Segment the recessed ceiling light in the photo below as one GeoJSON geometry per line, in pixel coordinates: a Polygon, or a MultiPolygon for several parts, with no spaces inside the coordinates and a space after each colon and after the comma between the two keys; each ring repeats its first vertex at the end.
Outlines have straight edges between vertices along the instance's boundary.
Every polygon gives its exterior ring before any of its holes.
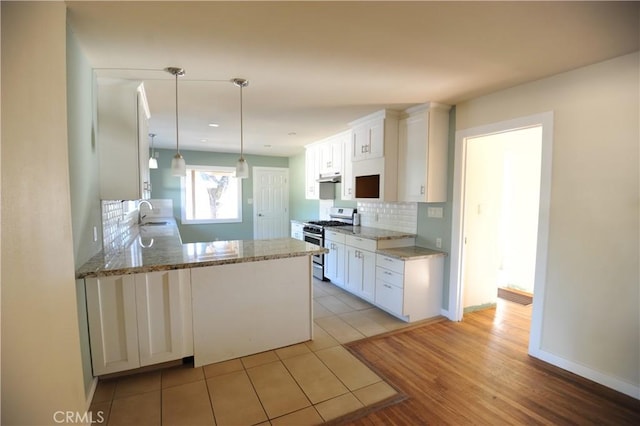
{"type": "Polygon", "coordinates": [[[290,132],[289,131],[288,136],[295,136],[298,134],[295,132],[290,132]]]}
{"type": "Polygon", "coordinates": [[[219,124],[215,123],[209,123],[208,126],[211,127],[219,127],[219,124]]]}
{"type": "Polygon", "coordinates": [[[200,139],[200,142],[208,142],[208,139],[200,139]]]}
{"type": "Polygon", "coordinates": [[[270,148],[273,146],[269,144],[265,144],[264,147],[266,148],[270,148]]]}

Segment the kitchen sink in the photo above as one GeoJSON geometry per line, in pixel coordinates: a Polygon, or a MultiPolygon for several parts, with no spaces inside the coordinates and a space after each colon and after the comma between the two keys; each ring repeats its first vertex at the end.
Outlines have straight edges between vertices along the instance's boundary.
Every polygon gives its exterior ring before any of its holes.
{"type": "Polygon", "coordinates": [[[140,225],[143,226],[162,226],[167,225],[170,223],[167,221],[161,221],[157,222],[146,222],[140,225]]]}

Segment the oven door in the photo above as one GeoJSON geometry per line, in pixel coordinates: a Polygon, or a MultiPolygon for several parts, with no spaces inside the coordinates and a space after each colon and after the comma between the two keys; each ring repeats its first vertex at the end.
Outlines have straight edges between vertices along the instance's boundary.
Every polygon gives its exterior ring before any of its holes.
{"type": "MultiPolygon", "coordinates": [[[[323,266],[324,256],[323,254],[314,254],[313,257],[312,268],[313,266],[313,276],[320,280],[324,280],[324,270],[323,266]]],[[[304,241],[323,247],[323,236],[319,234],[303,232],[304,241]]]]}

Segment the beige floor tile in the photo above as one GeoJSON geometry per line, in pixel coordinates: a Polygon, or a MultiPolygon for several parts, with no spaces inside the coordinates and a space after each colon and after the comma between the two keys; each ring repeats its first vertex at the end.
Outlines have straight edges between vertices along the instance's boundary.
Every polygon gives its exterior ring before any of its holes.
{"type": "Polygon", "coordinates": [[[213,377],[206,381],[217,425],[246,425],[259,423],[268,419],[245,370],[240,371],[213,377]]]}
{"type": "Polygon", "coordinates": [[[315,299],[316,302],[323,306],[327,309],[335,314],[339,314],[353,311],[353,308],[348,305],[342,301],[335,295],[330,295],[321,297],[315,299]]]}
{"type": "Polygon", "coordinates": [[[155,372],[144,373],[118,378],[114,395],[114,399],[122,398],[122,397],[154,391],[161,389],[161,371],[153,371],[155,372]]]}
{"type": "Polygon", "coordinates": [[[175,386],[168,388],[162,390],[162,425],[188,425],[192,426],[201,425],[215,425],[214,418],[208,393],[207,386],[204,380],[194,382],[175,386]]]}
{"type": "Polygon", "coordinates": [[[107,380],[99,380],[99,381],[93,396],[92,403],[108,401],[110,402],[113,398],[116,389],[117,379],[111,379],[107,380]]]}
{"type": "Polygon", "coordinates": [[[330,399],[348,392],[348,390],[342,383],[314,353],[301,355],[283,360],[284,364],[311,402],[314,404],[330,399]]]}
{"type": "Polygon", "coordinates": [[[312,351],[307,347],[305,343],[301,343],[294,345],[274,350],[281,360],[308,353],[312,351]]]}
{"type": "Polygon", "coordinates": [[[349,306],[354,310],[358,310],[369,309],[374,306],[364,300],[345,291],[340,294],[335,295],[337,298],[349,306]]]}
{"type": "Polygon", "coordinates": [[[319,318],[314,321],[340,343],[345,343],[364,338],[366,336],[335,315],[331,317],[319,318]]]}
{"type": "Polygon", "coordinates": [[[380,324],[388,330],[386,331],[391,331],[408,326],[409,324],[377,308],[372,308],[362,312],[368,316],[368,317],[380,324]]]}
{"type": "Polygon", "coordinates": [[[366,406],[376,403],[391,397],[397,394],[396,390],[385,382],[381,381],[357,390],[352,393],[366,406]]]}
{"type": "Polygon", "coordinates": [[[366,314],[366,311],[354,311],[339,315],[339,317],[367,337],[387,332],[389,330],[366,314]]]}
{"type": "Polygon", "coordinates": [[[233,360],[224,361],[216,363],[203,366],[204,373],[206,378],[208,378],[233,372],[240,371],[244,369],[244,367],[240,359],[231,359],[233,360]]]}
{"type": "Polygon", "coordinates": [[[363,406],[353,394],[349,393],[318,404],[315,407],[324,420],[328,421],[362,408],[363,406]]]}
{"type": "Polygon", "coordinates": [[[322,349],[339,345],[339,342],[331,336],[323,329],[318,325],[314,323],[313,328],[314,326],[313,340],[303,343],[312,351],[316,351],[322,349]]]}
{"type": "Polygon", "coordinates": [[[109,415],[111,407],[111,401],[106,401],[104,402],[100,402],[92,403],[89,409],[92,423],[98,425],[107,425],[109,420],[109,415]]]}
{"type": "Polygon", "coordinates": [[[321,304],[314,300],[313,305],[313,318],[315,319],[330,316],[335,315],[335,313],[331,311],[321,304]]]}
{"type": "Polygon", "coordinates": [[[161,390],[135,395],[113,400],[109,417],[109,426],[130,425],[140,426],[141,425],[161,425],[161,390]]]}
{"type": "Polygon", "coordinates": [[[195,368],[191,366],[186,365],[178,367],[170,368],[162,371],[161,382],[162,388],[166,388],[193,382],[205,380],[204,372],[202,367],[195,368]]]}
{"type": "Polygon", "coordinates": [[[301,409],[310,405],[310,402],[285,367],[282,362],[279,361],[247,369],[247,372],[262,404],[270,419],[284,415],[301,409]]]}
{"type": "Polygon", "coordinates": [[[276,426],[295,426],[318,425],[324,422],[322,418],[315,409],[314,407],[308,407],[306,408],[284,416],[271,420],[271,425],[276,426]]]}
{"type": "Polygon", "coordinates": [[[325,281],[314,280],[314,288],[317,287],[321,290],[328,294],[333,295],[340,294],[344,292],[345,291],[339,288],[335,285],[329,282],[325,281]]]}
{"type": "Polygon", "coordinates": [[[381,381],[380,377],[372,371],[364,364],[352,355],[342,346],[338,346],[314,352],[330,370],[352,391],[381,381]]]}
{"type": "Polygon", "coordinates": [[[313,298],[325,296],[329,294],[324,290],[318,286],[314,284],[313,289],[313,298]]]}
{"type": "Polygon", "coordinates": [[[280,360],[274,351],[268,351],[260,353],[253,355],[240,358],[245,369],[248,369],[257,366],[280,360]]]}

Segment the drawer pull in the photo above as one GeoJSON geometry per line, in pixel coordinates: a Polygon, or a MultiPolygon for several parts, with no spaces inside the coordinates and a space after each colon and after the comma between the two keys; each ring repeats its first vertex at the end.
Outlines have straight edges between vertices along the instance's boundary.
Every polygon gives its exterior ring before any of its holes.
{"type": "Polygon", "coordinates": [[[391,289],[393,288],[389,285],[385,284],[382,285],[387,288],[391,289]]]}

